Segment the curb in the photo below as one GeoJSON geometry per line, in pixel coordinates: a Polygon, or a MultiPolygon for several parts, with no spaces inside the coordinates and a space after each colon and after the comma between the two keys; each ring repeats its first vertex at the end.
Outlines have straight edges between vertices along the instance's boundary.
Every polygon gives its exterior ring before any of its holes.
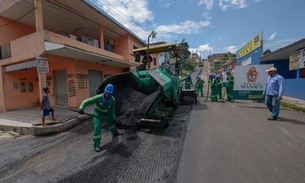
{"type": "Polygon", "coordinates": [[[83,117],[78,117],[74,118],[62,123],[60,123],[53,125],[43,127],[41,126],[36,126],[32,125],[32,133],[30,133],[34,136],[41,136],[53,134],[62,132],[70,129],[76,126],[81,122],[91,118],[93,117],[87,116],[81,116],[83,117]]]}
{"type": "Polygon", "coordinates": [[[4,125],[1,125],[0,127],[0,131],[3,131],[8,132],[6,131],[14,132],[20,135],[27,135],[32,134],[32,127],[12,126],[6,125],[8,126],[4,125]]]}

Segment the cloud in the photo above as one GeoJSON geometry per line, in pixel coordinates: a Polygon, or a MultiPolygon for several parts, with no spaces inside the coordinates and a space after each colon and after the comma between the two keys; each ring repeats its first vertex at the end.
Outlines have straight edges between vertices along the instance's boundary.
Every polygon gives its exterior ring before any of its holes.
{"type": "Polygon", "coordinates": [[[177,24],[165,25],[160,25],[154,30],[156,31],[158,36],[165,37],[170,37],[174,34],[178,35],[183,34],[194,34],[198,33],[202,29],[210,26],[210,21],[201,21],[197,22],[189,20],[185,20],[187,21],[176,23],[177,24]]]}
{"type": "Polygon", "coordinates": [[[158,3],[166,8],[169,8],[175,3],[174,0],[159,0],[158,3]]]}
{"type": "Polygon", "coordinates": [[[236,46],[227,46],[229,47],[225,47],[225,50],[228,52],[232,53],[236,53],[237,49],[236,46]]]}
{"type": "Polygon", "coordinates": [[[228,10],[230,8],[236,8],[240,9],[245,8],[248,6],[245,1],[247,0],[219,0],[219,7],[224,11],[228,10]]]}
{"type": "Polygon", "coordinates": [[[213,51],[213,48],[208,44],[204,44],[206,45],[200,45],[196,50],[200,52],[204,52],[207,51],[208,52],[213,51]]]}
{"type": "Polygon", "coordinates": [[[261,2],[263,0],[254,0],[255,3],[261,2]]]}
{"type": "Polygon", "coordinates": [[[269,36],[268,40],[274,40],[276,35],[277,35],[277,32],[273,32],[275,33],[272,33],[270,37],[269,36]]]}
{"type": "Polygon", "coordinates": [[[114,17],[121,22],[126,23],[132,21],[136,23],[136,22],[140,22],[141,23],[147,21],[152,21],[154,18],[153,13],[148,10],[149,3],[148,5],[148,0],[131,0],[127,2],[125,1],[127,0],[108,0],[106,1],[102,0],[98,0],[97,2],[102,8],[104,10],[111,16],[114,17]]]}
{"type": "Polygon", "coordinates": [[[207,7],[205,8],[209,10],[212,9],[214,2],[214,0],[200,0],[198,4],[199,5],[204,5],[207,7]]]}
{"type": "MultiPolygon", "coordinates": [[[[160,40],[176,38],[182,34],[195,34],[200,32],[204,28],[210,26],[210,21],[211,17],[204,15],[206,20],[197,22],[191,20],[187,20],[168,25],[159,25],[154,23],[154,14],[149,9],[149,5],[148,0],[128,0],[130,1],[122,0],[99,0],[95,1],[98,6],[112,17],[114,18],[128,29],[134,33],[139,37],[145,41],[152,30],[144,30],[148,27],[153,27],[157,35],[155,40],[160,40]]],[[[166,0],[165,2],[166,6],[170,6],[174,2],[171,0],[166,0]]]]}
{"type": "Polygon", "coordinates": [[[213,18],[208,14],[210,13],[206,12],[201,15],[203,16],[205,20],[211,20],[213,18]]]}

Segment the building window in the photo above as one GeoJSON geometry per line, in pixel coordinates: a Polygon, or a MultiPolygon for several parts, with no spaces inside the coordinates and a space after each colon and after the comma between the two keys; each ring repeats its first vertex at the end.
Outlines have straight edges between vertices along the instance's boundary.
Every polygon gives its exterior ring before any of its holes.
{"type": "Polygon", "coordinates": [[[18,89],[18,84],[19,83],[15,82],[13,84],[13,89],[18,89]]]}
{"type": "Polygon", "coordinates": [[[20,90],[22,93],[26,92],[26,82],[20,82],[20,90]]]}
{"type": "Polygon", "coordinates": [[[28,85],[29,92],[33,92],[34,90],[33,83],[31,82],[29,82],[28,85]]]}

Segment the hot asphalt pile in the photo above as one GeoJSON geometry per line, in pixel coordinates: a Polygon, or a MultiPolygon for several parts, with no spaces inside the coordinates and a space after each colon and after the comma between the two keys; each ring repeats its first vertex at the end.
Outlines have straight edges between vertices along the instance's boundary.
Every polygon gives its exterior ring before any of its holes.
{"type": "Polygon", "coordinates": [[[123,88],[120,90],[115,92],[114,96],[116,99],[117,121],[117,123],[121,124],[125,126],[134,126],[137,120],[139,120],[138,117],[144,117],[146,112],[154,101],[157,96],[158,96],[159,92],[159,90],[156,91],[149,95],[145,95],[144,93],[138,92],[134,90],[130,87],[125,87],[127,88],[123,88]]]}

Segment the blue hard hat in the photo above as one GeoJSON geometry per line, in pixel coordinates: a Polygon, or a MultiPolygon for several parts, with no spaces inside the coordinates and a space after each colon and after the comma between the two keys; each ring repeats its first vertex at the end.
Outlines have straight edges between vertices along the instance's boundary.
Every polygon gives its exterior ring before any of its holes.
{"type": "Polygon", "coordinates": [[[220,79],[220,76],[218,75],[217,74],[215,78],[217,79],[220,79]]]}
{"type": "Polygon", "coordinates": [[[231,71],[229,70],[227,70],[226,73],[227,74],[231,73],[231,71]]]}
{"type": "Polygon", "coordinates": [[[192,76],[191,75],[189,72],[187,75],[188,78],[192,76]]]}
{"type": "Polygon", "coordinates": [[[114,86],[111,84],[109,84],[105,87],[105,91],[104,92],[106,93],[113,94],[114,90],[114,86]]]}

